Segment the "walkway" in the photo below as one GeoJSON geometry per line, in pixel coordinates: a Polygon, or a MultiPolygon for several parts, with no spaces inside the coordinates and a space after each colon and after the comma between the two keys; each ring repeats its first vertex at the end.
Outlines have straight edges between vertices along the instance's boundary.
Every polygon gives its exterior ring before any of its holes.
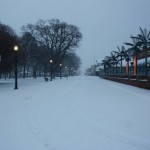
{"type": "Polygon", "coordinates": [[[19,90],[13,90],[13,87],[10,87],[4,91],[0,89],[0,149],[5,150],[139,150],[150,150],[150,121],[149,117],[150,111],[150,91],[109,81],[94,77],[72,77],[68,79],[57,79],[52,82],[46,82],[42,79],[35,80],[31,79],[19,80],[19,90]]]}

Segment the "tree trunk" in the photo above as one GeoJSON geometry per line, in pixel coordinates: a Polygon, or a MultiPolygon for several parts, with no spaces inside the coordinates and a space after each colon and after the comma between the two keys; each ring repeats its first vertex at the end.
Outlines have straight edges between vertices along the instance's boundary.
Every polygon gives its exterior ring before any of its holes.
{"type": "Polygon", "coordinates": [[[145,50],[145,74],[147,77],[147,70],[148,72],[147,65],[147,45],[144,50],[145,50]]]}
{"type": "Polygon", "coordinates": [[[104,63],[104,73],[106,76],[106,65],[104,63]]]}
{"type": "Polygon", "coordinates": [[[29,77],[29,67],[27,65],[27,77],[29,77]]]}
{"type": "Polygon", "coordinates": [[[5,73],[5,81],[7,77],[7,73],[5,73]]]}
{"type": "Polygon", "coordinates": [[[37,73],[36,75],[37,70],[37,67],[35,65],[33,68],[33,78],[37,78],[37,73]]]}
{"type": "Polygon", "coordinates": [[[114,74],[114,60],[113,62],[113,76],[114,74]]]}
{"type": "Polygon", "coordinates": [[[24,62],[23,67],[23,78],[27,77],[26,76],[26,64],[24,62]]]}
{"type": "Polygon", "coordinates": [[[121,55],[121,64],[120,73],[122,77],[122,53],[121,55]]]}
{"type": "Polygon", "coordinates": [[[46,71],[47,73],[46,69],[46,65],[44,63],[44,79],[46,76],[46,71]]]}
{"type": "Polygon", "coordinates": [[[134,62],[134,74],[136,77],[137,73],[137,52],[134,56],[134,60],[133,58],[134,62]]]}

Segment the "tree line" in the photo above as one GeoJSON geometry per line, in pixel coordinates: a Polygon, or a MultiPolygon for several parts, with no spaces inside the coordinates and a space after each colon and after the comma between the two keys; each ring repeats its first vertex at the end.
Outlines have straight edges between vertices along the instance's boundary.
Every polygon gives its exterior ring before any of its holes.
{"type": "Polygon", "coordinates": [[[18,45],[19,49],[17,53],[19,63],[19,67],[21,68],[24,79],[32,68],[33,76],[35,79],[37,75],[42,76],[42,75],[47,76],[48,73],[50,73],[50,67],[53,71],[53,73],[57,73],[60,67],[60,63],[62,68],[67,66],[68,69],[71,70],[73,69],[74,71],[79,69],[81,64],[81,59],[77,55],[75,51],[79,46],[80,42],[82,39],[82,35],[78,27],[61,21],[57,19],[49,20],[45,20],[39,19],[36,24],[28,24],[22,27],[22,35],[18,36],[15,32],[10,26],[0,23],[0,76],[5,74],[9,74],[11,76],[12,71],[14,66],[14,53],[13,49],[14,45],[18,45]],[[52,63],[49,63],[51,59],[52,63]]]}
{"type": "Polygon", "coordinates": [[[101,70],[102,74],[107,75],[134,75],[134,76],[138,75],[138,71],[139,67],[137,64],[137,60],[144,58],[145,58],[145,62],[143,67],[142,65],[142,75],[143,75],[147,76],[150,72],[148,61],[148,57],[150,56],[150,31],[149,31],[145,28],[146,29],[142,29],[140,26],[139,31],[140,31],[138,35],[134,36],[131,35],[130,38],[133,41],[129,42],[125,42],[123,46],[119,47],[117,46],[118,51],[112,51],[110,56],[105,56],[105,57],[102,61],[101,65],[105,66],[103,70],[101,70]],[[124,60],[126,61],[126,65],[124,73],[123,71],[123,60],[124,60]],[[129,47],[125,49],[125,45],[129,47]],[[130,65],[131,63],[131,67],[130,65]],[[132,68],[132,72],[131,70],[132,68]]]}

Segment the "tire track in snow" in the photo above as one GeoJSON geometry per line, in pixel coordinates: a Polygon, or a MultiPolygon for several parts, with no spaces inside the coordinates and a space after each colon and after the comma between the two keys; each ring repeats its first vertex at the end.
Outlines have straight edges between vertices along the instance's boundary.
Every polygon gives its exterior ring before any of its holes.
{"type": "Polygon", "coordinates": [[[52,101],[51,102],[47,100],[41,105],[34,109],[29,115],[29,127],[31,131],[31,132],[37,140],[43,144],[47,149],[51,149],[53,150],[57,149],[58,142],[60,147],[63,147],[62,150],[64,149],[65,150],[64,146],[65,145],[61,146],[60,145],[58,138],[52,130],[47,130],[47,126],[46,129],[43,125],[43,124],[40,119],[39,114],[44,107],[51,105],[55,105],[59,104],[59,100],[60,100],[68,95],[69,92],[71,92],[71,90],[70,86],[72,87],[76,85],[76,82],[72,82],[71,85],[70,85],[62,89],[58,95],[52,97],[52,101]]]}
{"type": "MultiPolygon", "coordinates": [[[[114,131],[110,128],[110,126],[105,125],[97,121],[92,118],[90,118],[87,116],[82,114],[82,112],[78,110],[77,112],[74,108],[70,108],[70,115],[80,122],[84,127],[87,123],[90,129],[91,128],[101,135],[102,137],[107,138],[112,141],[115,142],[113,141],[120,143],[124,145],[126,145],[132,148],[132,150],[134,149],[137,150],[137,149],[142,150],[149,150],[150,148],[148,145],[150,143],[146,140],[148,139],[144,139],[147,141],[143,142],[145,143],[141,142],[141,137],[131,137],[134,136],[129,134],[131,133],[126,133],[120,130],[115,129],[114,131]],[[115,131],[117,131],[117,132],[113,132],[115,131]],[[75,111],[72,111],[73,110],[75,111]]],[[[80,97],[84,97],[83,90],[78,96],[80,101],[80,97]]],[[[72,105],[72,107],[78,108],[76,106],[72,105]]],[[[123,90],[122,88],[121,90],[123,90]]],[[[85,90],[84,92],[86,92],[85,90]]]]}
{"type": "MultiPolygon", "coordinates": [[[[90,86],[93,88],[92,85],[87,84],[87,80],[82,80],[84,81],[70,83],[69,86],[62,90],[58,95],[53,97],[53,101],[49,102],[48,100],[43,104],[35,109],[30,115],[30,120],[29,122],[31,130],[36,138],[48,149],[57,150],[69,150],[72,145],[72,150],[85,150],[86,142],[93,139],[95,135],[100,138],[95,140],[92,144],[98,147],[101,144],[100,141],[103,140],[109,143],[115,143],[116,145],[120,145],[121,148],[126,147],[123,149],[130,149],[135,150],[140,149],[147,150],[150,148],[143,143],[142,143],[137,139],[129,138],[130,135],[124,133],[119,130],[115,129],[115,133],[110,127],[106,126],[83,114],[81,110],[77,108],[80,100],[81,102],[87,92],[89,95],[88,91],[90,86]],[[85,140],[83,138],[82,145],[78,145],[79,139],[81,135],[85,140]],[[49,114],[49,109],[53,109],[50,112],[55,114],[49,114]],[[46,112],[40,114],[45,108],[46,112]],[[56,118],[53,118],[53,115],[56,115],[56,118]],[[68,97],[68,93],[72,93],[69,95],[68,97]],[[40,119],[44,117],[46,119],[40,119]],[[63,143],[62,140],[60,140],[63,139],[63,143]],[[72,99],[73,96],[73,101],[72,99]]],[[[92,147],[86,148],[91,150],[92,147]]]]}

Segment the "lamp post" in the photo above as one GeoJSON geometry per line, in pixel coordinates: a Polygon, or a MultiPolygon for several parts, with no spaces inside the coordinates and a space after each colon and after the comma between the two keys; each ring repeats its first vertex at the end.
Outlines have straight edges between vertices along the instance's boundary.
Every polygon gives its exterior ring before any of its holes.
{"type": "Polygon", "coordinates": [[[147,66],[147,75],[150,75],[150,63],[148,63],[147,66]]]}
{"type": "Polygon", "coordinates": [[[61,80],[61,76],[62,68],[62,64],[60,64],[60,78],[61,80]]]}
{"type": "MultiPolygon", "coordinates": [[[[1,78],[1,65],[0,67],[0,80],[1,78]]],[[[1,62],[1,54],[0,56],[0,64],[1,62]]]]}
{"type": "Polygon", "coordinates": [[[50,63],[50,68],[51,76],[50,81],[52,81],[52,74],[53,74],[52,70],[52,66],[53,60],[51,58],[50,63]]]}
{"type": "Polygon", "coordinates": [[[14,47],[15,57],[14,61],[15,65],[14,76],[15,74],[15,85],[14,89],[18,89],[17,75],[17,63],[18,59],[17,61],[18,57],[17,59],[18,46],[16,44],[14,47]]]}

